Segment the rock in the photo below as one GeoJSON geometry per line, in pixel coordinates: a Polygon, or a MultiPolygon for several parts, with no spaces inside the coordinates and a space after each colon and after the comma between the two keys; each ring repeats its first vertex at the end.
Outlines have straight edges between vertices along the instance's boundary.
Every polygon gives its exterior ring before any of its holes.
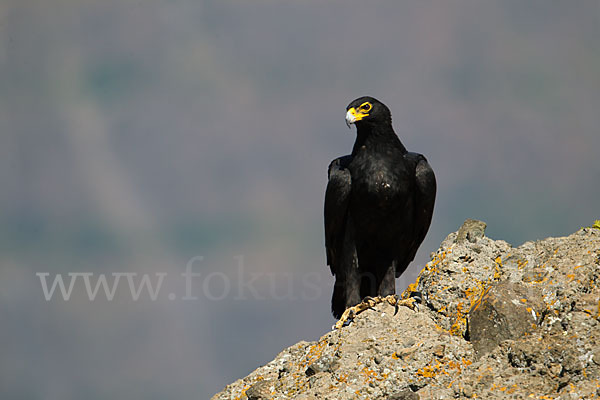
{"type": "Polygon", "coordinates": [[[508,358],[510,365],[521,369],[531,367],[531,366],[536,358],[536,350],[531,343],[527,342],[518,342],[513,342],[508,352],[508,358]]]}
{"type": "Polygon", "coordinates": [[[463,396],[467,398],[471,398],[473,395],[473,390],[471,386],[467,384],[462,388],[462,392],[463,396]]]}
{"type": "Polygon", "coordinates": [[[245,399],[304,400],[483,398],[487,399],[524,398],[594,398],[600,395],[596,386],[600,379],[600,229],[585,228],[569,236],[528,242],[518,247],[484,236],[484,222],[467,220],[457,232],[449,234],[413,283],[401,296],[406,299],[416,292],[421,292],[423,301],[415,311],[401,305],[395,315],[394,307],[385,302],[357,314],[350,325],[324,334],[318,341],[298,343],[284,350],[272,361],[232,384],[214,396],[213,400],[245,399]]]}
{"type": "Polygon", "coordinates": [[[322,357],[317,360],[313,363],[306,369],[305,374],[310,377],[310,376],[314,375],[319,372],[331,372],[335,369],[336,365],[334,361],[334,358],[330,356],[325,356],[327,357],[322,357]]]}
{"type": "Polygon", "coordinates": [[[593,351],[592,355],[592,359],[595,364],[600,366],[600,346],[597,346],[593,351]]]}
{"type": "Polygon", "coordinates": [[[542,282],[544,278],[548,273],[545,269],[541,268],[533,268],[524,272],[522,278],[521,278],[523,282],[528,283],[536,283],[542,282]]]}
{"type": "Polygon", "coordinates": [[[295,400],[318,400],[317,397],[310,395],[301,395],[297,397],[296,396],[295,400]]]}
{"type": "Polygon", "coordinates": [[[258,382],[253,385],[246,391],[246,395],[249,400],[267,400],[271,399],[271,392],[270,385],[271,387],[271,382],[264,380],[258,382]]]}
{"type": "Polygon", "coordinates": [[[493,284],[487,288],[470,310],[468,323],[469,337],[478,356],[493,350],[503,340],[520,338],[536,328],[541,314],[541,302],[537,296],[531,293],[534,290],[506,281],[493,284]]]}
{"type": "Polygon", "coordinates": [[[437,358],[444,358],[445,346],[444,344],[439,344],[433,347],[432,352],[437,358]]]}
{"type": "Polygon", "coordinates": [[[484,222],[472,219],[467,219],[460,228],[457,234],[456,241],[457,243],[461,243],[467,240],[471,243],[475,243],[478,239],[483,237],[487,226],[488,225],[484,222]]]}
{"type": "Polygon", "coordinates": [[[419,400],[420,398],[419,394],[418,394],[407,388],[388,396],[387,400],[419,400]]]}

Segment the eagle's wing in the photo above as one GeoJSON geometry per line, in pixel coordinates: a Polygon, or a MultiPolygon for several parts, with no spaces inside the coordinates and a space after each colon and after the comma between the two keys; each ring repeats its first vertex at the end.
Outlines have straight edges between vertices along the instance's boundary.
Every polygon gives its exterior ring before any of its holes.
{"type": "Polygon", "coordinates": [[[351,156],[347,155],[336,159],[331,162],[328,169],[328,184],[326,190],[324,208],[325,242],[327,257],[327,263],[330,267],[332,274],[336,274],[341,266],[342,260],[346,258],[342,253],[345,250],[343,245],[348,215],[348,204],[351,187],[351,174],[347,167],[351,160],[351,156]]]}
{"type": "Polygon", "coordinates": [[[410,152],[404,155],[405,160],[414,165],[414,178],[415,188],[413,196],[414,203],[413,234],[406,255],[402,260],[396,260],[396,277],[399,277],[404,271],[410,262],[414,259],[416,252],[426,235],[430,225],[433,213],[436,194],[436,181],[434,173],[426,159],[422,154],[410,152]]]}

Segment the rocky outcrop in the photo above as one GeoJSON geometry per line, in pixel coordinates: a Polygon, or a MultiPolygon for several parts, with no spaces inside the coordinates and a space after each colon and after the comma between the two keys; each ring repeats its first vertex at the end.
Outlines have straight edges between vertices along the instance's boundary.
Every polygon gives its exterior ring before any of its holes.
{"type": "Polygon", "coordinates": [[[403,298],[415,297],[421,300],[415,311],[403,306],[397,309],[385,302],[358,314],[350,325],[327,333],[315,342],[301,342],[283,351],[271,362],[232,384],[214,396],[213,400],[250,399],[255,400],[274,399],[441,399],[445,398],[586,399],[600,398],[600,231],[597,227],[583,228],[570,236],[525,243],[515,249],[502,240],[492,240],[484,235],[485,223],[468,219],[458,232],[449,235],[415,281],[403,294],[403,298]]]}

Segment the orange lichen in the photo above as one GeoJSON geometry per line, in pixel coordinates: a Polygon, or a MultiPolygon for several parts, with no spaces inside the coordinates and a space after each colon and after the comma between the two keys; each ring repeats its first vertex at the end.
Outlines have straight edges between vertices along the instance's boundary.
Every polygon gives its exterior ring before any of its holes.
{"type": "Polygon", "coordinates": [[[348,373],[343,373],[336,377],[336,378],[338,382],[343,383],[347,383],[347,379],[349,375],[348,373]]]}
{"type": "Polygon", "coordinates": [[[447,375],[449,375],[447,371],[443,368],[441,362],[437,359],[437,363],[432,365],[431,363],[422,368],[418,369],[416,373],[419,376],[425,378],[431,378],[436,376],[440,374],[441,373],[447,375]]]}
{"type": "Polygon", "coordinates": [[[365,379],[367,384],[371,383],[384,381],[388,377],[388,373],[379,373],[374,370],[367,367],[365,367],[361,370],[360,374],[364,376],[365,379]]]}
{"type": "Polygon", "coordinates": [[[401,295],[401,299],[408,299],[413,292],[417,291],[418,287],[421,277],[425,272],[432,273],[438,273],[437,265],[446,259],[446,254],[451,252],[451,248],[450,250],[445,251],[440,254],[436,254],[432,259],[420,272],[414,283],[409,284],[406,290],[405,289],[401,295]]]}
{"type": "Polygon", "coordinates": [[[300,364],[302,367],[306,367],[315,361],[320,358],[327,343],[325,339],[316,344],[311,346],[307,354],[304,359],[300,364]]]}

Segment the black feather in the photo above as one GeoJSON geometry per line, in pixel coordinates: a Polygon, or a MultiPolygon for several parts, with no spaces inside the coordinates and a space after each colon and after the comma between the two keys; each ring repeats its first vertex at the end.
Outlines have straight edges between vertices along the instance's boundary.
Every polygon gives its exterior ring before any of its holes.
{"type": "Polygon", "coordinates": [[[395,278],[402,274],[414,257],[430,226],[435,201],[436,187],[435,175],[424,156],[417,153],[408,153],[391,126],[391,113],[385,105],[372,97],[363,97],[351,102],[347,109],[369,102],[372,106],[367,116],[356,122],[357,137],[351,154],[334,160],[329,167],[329,178],[325,198],[325,241],[328,264],[336,279],[332,300],[332,312],[338,319],[345,309],[358,303],[366,296],[389,295],[395,293],[395,278]]]}

